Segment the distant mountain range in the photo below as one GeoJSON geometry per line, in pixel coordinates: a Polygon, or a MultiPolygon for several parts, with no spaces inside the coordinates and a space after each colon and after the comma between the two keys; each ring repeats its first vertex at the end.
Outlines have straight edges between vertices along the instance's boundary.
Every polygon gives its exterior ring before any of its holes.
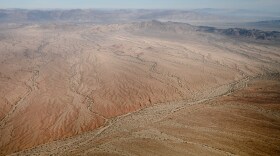
{"type": "Polygon", "coordinates": [[[264,11],[256,10],[238,9],[218,9],[208,8],[205,8],[201,9],[196,9],[192,11],[196,12],[209,14],[216,15],[222,15],[230,17],[240,17],[244,19],[248,19],[265,20],[272,20],[279,19],[280,15],[280,12],[276,12],[264,11]]]}
{"type": "Polygon", "coordinates": [[[269,20],[267,21],[263,21],[253,22],[247,23],[250,25],[266,26],[276,26],[280,27],[280,20],[269,20]]]}
{"type": "Polygon", "coordinates": [[[151,20],[174,21],[180,22],[199,21],[207,22],[224,21],[252,21],[253,18],[255,21],[263,19],[263,20],[267,20],[278,19],[275,17],[280,17],[280,15],[276,14],[271,14],[256,12],[245,10],[216,9],[207,9],[185,10],[158,10],[136,9],[121,9],[115,10],[111,9],[81,9],[63,10],[59,9],[41,10],[14,9],[13,9],[0,9],[0,22],[35,22],[56,21],[60,21],[65,22],[69,21],[80,22],[103,22],[101,23],[116,22],[134,21],[145,20],[151,20]]]}
{"type": "Polygon", "coordinates": [[[213,26],[211,27],[200,27],[201,30],[206,31],[210,31],[222,33],[229,35],[251,36],[256,36],[260,38],[271,38],[273,35],[265,33],[256,30],[244,31],[247,29],[239,29],[237,28],[233,29],[230,27],[238,27],[251,29],[272,30],[280,30],[280,13],[273,13],[240,9],[223,9],[203,8],[205,9],[183,10],[167,10],[153,9],[155,10],[147,9],[75,9],[67,10],[59,9],[39,10],[17,9],[0,9],[0,23],[12,23],[53,22],[74,22],[81,23],[85,22],[96,23],[113,23],[134,22],[151,21],[153,20],[165,22],[170,21],[174,22],[189,23],[195,25],[202,25],[213,26]],[[222,28],[231,28],[224,32],[222,29],[217,29],[213,27],[225,26],[222,28]],[[265,20],[258,20],[263,19],[265,20]]]}
{"type": "Polygon", "coordinates": [[[221,29],[217,29],[213,27],[199,27],[198,31],[210,32],[211,33],[216,33],[228,36],[235,37],[242,37],[255,39],[260,40],[279,40],[280,38],[280,32],[274,31],[265,31],[253,29],[247,29],[237,28],[221,29]]]}
{"type": "Polygon", "coordinates": [[[125,10],[126,9],[118,10],[83,9],[67,10],[34,10],[12,9],[7,10],[3,9],[0,12],[0,22],[35,22],[56,21],[65,22],[69,21],[76,22],[95,22],[99,23],[100,22],[104,23],[117,22],[135,21],[148,20],[165,20],[180,21],[185,20],[183,21],[200,20],[219,20],[223,18],[216,15],[211,15],[206,13],[202,13],[190,11],[180,10],[129,10],[131,9],[125,10]]]}
{"type": "Polygon", "coordinates": [[[133,27],[136,28],[141,29],[145,31],[158,32],[168,32],[184,34],[190,31],[204,32],[217,34],[230,37],[245,38],[260,40],[280,40],[280,32],[276,31],[265,31],[254,29],[231,28],[225,29],[219,29],[214,27],[200,26],[195,26],[188,24],[184,23],[172,22],[161,22],[153,20],[154,21],[149,21],[137,23],[135,23],[133,27]]]}

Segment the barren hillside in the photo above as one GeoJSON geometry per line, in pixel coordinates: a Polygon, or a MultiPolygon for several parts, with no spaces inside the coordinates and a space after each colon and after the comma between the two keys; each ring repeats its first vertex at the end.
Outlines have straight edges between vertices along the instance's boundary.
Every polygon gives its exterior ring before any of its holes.
{"type": "MultiPolygon", "coordinates": [[[[229,115],[235,116],[235,111],[242,114],[243,108],[238,108],[246,100],[252,100],[242,96],[252,89],[262,96],[265,92],[259,93],[255,87],[262,86],[260,90],[274,84],[278,86],[278,75],[280,68],[280,53],[279,40],[257,40],[253,38],[246,42],[226,34],[198,31],[198,27],[180,23],[151,21],[136,23],[99,25],[85,24],[13,24],[1,25],[0,36],[0,147],[1,155],[9,154],[34,147],[41,144],[50,143],[39,149],[40,154],[57,147],[56,154],[64,154],[71,149],[75,155],[84,151],[118,154],[137,155],[146,153],[136,153],[143,148],[153,148],[161,149],[166,146],[171,147],[178,145],[176,149],[183,155],[185,146],[195,146],[194,153],[201,148],[209,150],[215,154],[228,154],[221,151],[230,151],[235,154],[244,154],[236,152],[240,146],[223,146],[215,145],[208,148],[208,143],[203,133],[193,135],[198,137],[189,144],[185,137],[190,137],[194,132],[191,125],[211,136],[222,134],[229,139],[220,139],[226,144],[231,144],[231,138],[240,134],[222,132],[223,124],[234,122],[223,117],[229,115]],[[245,87],[245,89],[226,97],[217,100],[221,105],[212,105],[207,101],[230,93],[245,87]],[[200,103],[190,108],[183,107],[174,114],[165,113],[190,103],[200,103]],[[271,75],[263,82],[251,82],[253,78],[262,75],[271,75]],[[145,108],[151,108],[143,112],[146,116],[138,118],[138,114],[124,115],[145,108]],[[207,119],[217,124],[217,129],[207,129],[208,123],[207,119]],[[238,105],[227,105],[236,96],[238,105]],[[169,128],[169,117],[178,127],[169,128]],[[193,109],[200,109],[192,114],[185,113],[193,109]],[[181,125],[187,125],[188,131],[181,130],[181,125]],[[251,83],[253,88],[246,88],[247,80],[251,83]],[[128,144],[135,145],[129,149],[122,149],[128,144]],[[126,124],[113,125],[115,121],[119,124],[119,119],[126,124]],[[164,140],[172,140],[168,144],[161,145],[164,140]],[[125,126],[136,126],[135,129],[125,128],[125,126]],[[126,118],[135,118],[131,121],[125,122],[126,118]],[[211,115],[219,117],[212,120],[211,115]],[[150,129],[146,123],[153,124],[150,129]],[[74,137],[69,140],[63,138],[74,137]],[[57,143],[53,140],[62,140],[57,143]],[[115,138],[116,142],[109,140],[115,138]],[[112,152],[115,148],[119,151],[112,152]],[[270,83],[266,82],[273,78],[270,83]]],[[[264,131],[269,132],[265,139],[259,141],[256,146],[264,146],[264,141],[269,140],[279,134],[279,90],[272,85],[267,92],[273,91],[274,95],[267,95],[268,100],[273,104],[256,110],[254,104],[244,108],[246,113],[263,113],[265,117],[271,115],[274,117],[255,119],[249,114],[250,120],[260,120],[273,127],[266,129],[256,129],[257,132],[245,131],[243,135],[250,133],[254,138],[264,131]],[[265,113],[269,108],[273,108],[273,112],[265,113]]],[[[279,138],[271,142],[274,150],[270,153],[279,153],[279,138]]],[[[244,121],[236,124],[241,127],[251,124],[244,121]]],[[[263,99],[257,99],[251,103],[261,103],[263,99]]],[[[238,121],[244,118],[236,115],[238,121]]],[[[255,125],[251,128],[257,128],[263,125],[255,125]]],[[[33,150],[27,152],[37,152],[37,148],[33,150]]],[[[269,152],[269,148],[263,153],[269,152]]]]}
{"type": "Polygon", "coordinates": [[[280,116],[279,109],[280,88],[279,74],[267,74],[243,79],[235,83],[230,87],[234,92],[225,92],[221,91],[219,96],[205,98],[191,102],[191,101],[174,102],[157,105],[129,114],[122,116],[112,120],[105,126],[95,131],[40,146],[16,154],[23,155],[37,154],[42,155],[171,155],[242,155],[279,155],[280,151],[279,144],[280,144],[279,137],[280,116]]]}

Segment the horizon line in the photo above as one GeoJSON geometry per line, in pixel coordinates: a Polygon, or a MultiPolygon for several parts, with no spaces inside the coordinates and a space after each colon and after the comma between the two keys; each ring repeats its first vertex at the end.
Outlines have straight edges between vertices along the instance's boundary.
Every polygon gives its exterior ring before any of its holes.
{"type": "Polygon", "coordinates": [[[13,7],[5,8],[1,8],[0,6],[0,9],[4,9],[9,10],[15,9],[30,10],[38,9],[41,10],[52,10],[56,9],[65,10],[70,10],[77,9],[75,10],[79,9],[81,10],[98,9],[118,9],[135,10],[190,10],[207,9],[224,10],[253,10],[258,11],[256,10],[260,11],[257,9],[245,9],[229,8],[124,8],[126,7],[122,8],[117,8],[103,7],[105,8],[101,7],[97,7],[83,8],[73,8],[75,7],[71,8],[70,7],[68,8],[16,8],[18,7],[12,8],[13,7]]]}

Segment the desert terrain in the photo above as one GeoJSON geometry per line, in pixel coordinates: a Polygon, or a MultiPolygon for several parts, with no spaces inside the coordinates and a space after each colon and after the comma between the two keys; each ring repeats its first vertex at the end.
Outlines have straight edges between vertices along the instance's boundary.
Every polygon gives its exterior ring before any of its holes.
{"type": "Polygon", "coordinates": [[[80,23],[0,23],[0,155],[122,155],[280,155],[280,150],[280,75],[280,33],[273,31],[234,29],[219,29],[212,27],[200,27],[182,23],[172,22],[151,21],[114,23],[105,24],[80,23]]]}
{"type": "Polygon", "coordinates": [[[279,80],[279,74],[273,74],[269,75],[259,75],[255,77],[243,79],[235,83],[231,86],[234,92],[221,92],[222,94],[217,97],[211,97],[192,102],[188,101],[174,102],[161,104],[146,108],[139,111],[120,116],[112,120],[103,127],[95,131],[53,142],[15,154],[13,155],[114,155],[207,155],[278,155],[280,151],[279,144],[279,125],[279,89],[280,85],[279,80]]]}

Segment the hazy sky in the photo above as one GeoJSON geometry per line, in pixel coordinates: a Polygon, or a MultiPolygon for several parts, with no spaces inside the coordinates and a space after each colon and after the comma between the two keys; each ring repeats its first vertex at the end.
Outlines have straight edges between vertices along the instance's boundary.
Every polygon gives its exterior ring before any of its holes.
{"type": "Polygon", "coordinates": [[[250,9],[271,10],[275,10],[280,9],[280,0],[0,0],[0,8],[66,8],[125,8],[153,8],[172,9],[176,8],[181,9],[208,8],[217,8],[250,9]]]}

